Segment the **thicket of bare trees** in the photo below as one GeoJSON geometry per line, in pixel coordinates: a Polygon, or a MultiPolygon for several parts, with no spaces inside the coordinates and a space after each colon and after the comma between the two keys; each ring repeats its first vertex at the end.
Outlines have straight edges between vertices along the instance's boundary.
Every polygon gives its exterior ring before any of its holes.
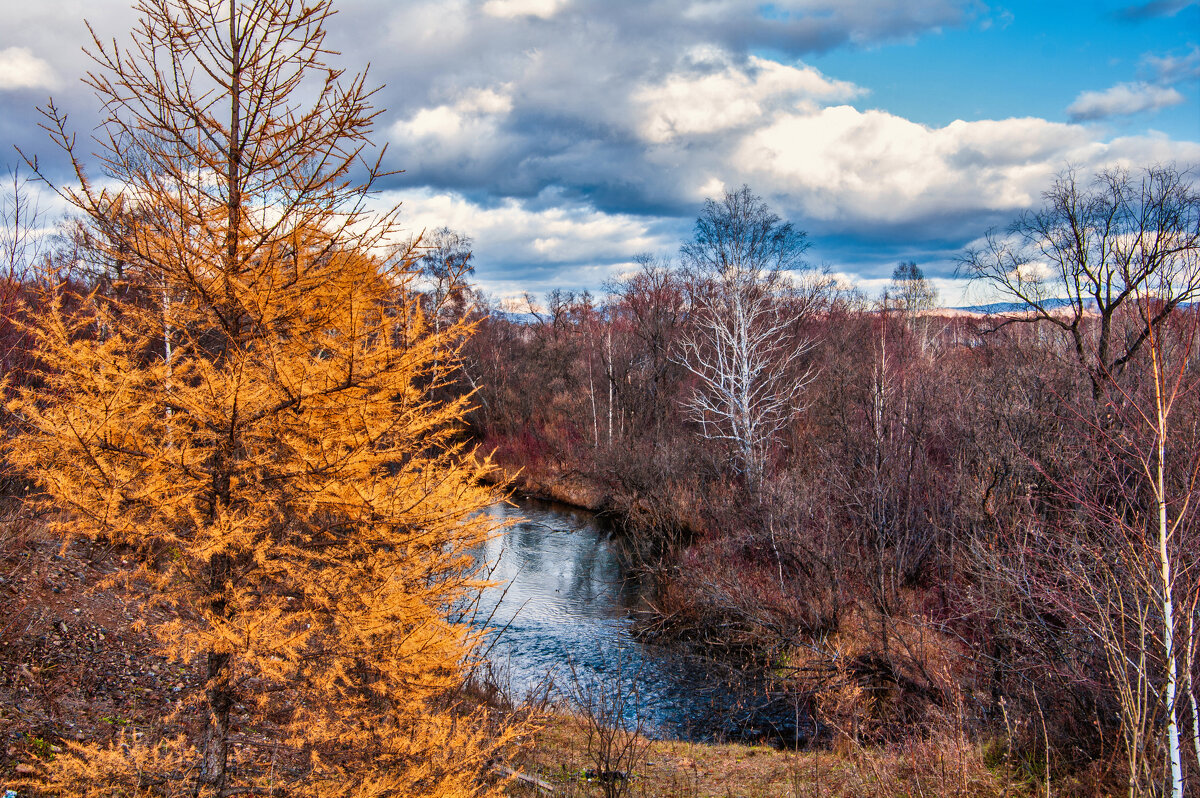
{"type": "Polygon", "coordinates": [[[472,421],[479,436],[541,486],[586,483],[660,577],[659,614],[646,633],[675,635],[729,655],[768,664],[818,712],[838,702],[821,698],[855,686],[854,734],[876,739],[903,736],[950,711],[968,711],[979,732],[1013,740],[1010,756],[1040,781],[1071,774],[1080,792],[1120,783],[1133,795],[1182,794],[1200,784],[1196,700],[1200,544],[1194,531],[1200,420],[1196,341],[1200,205],[1190,171],[1157,165],[1141,172],[1111,171],[1086,182],[1067,171],[1046,193],[1045,204],[964,257],[964,269],[1010,294],[1023,310],[990,317],[936,313],[933,292],[916,263],[901,264],[880,303],[784,271],[775,242],[797,257],[804,241],[746,189],[706,205],[678,266],[648,258],[600,297],[553,293],[532,318],[485,312],[464,366],[483,387],[472,421]],[[727,220],[746,211],[753,223],[737,231],[727,220]]]}

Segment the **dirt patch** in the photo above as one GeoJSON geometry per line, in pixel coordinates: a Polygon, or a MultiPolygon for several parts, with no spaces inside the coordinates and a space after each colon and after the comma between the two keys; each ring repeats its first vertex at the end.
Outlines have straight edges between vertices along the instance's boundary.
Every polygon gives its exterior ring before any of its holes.
{"type": "Polygon", "coordinates": [[[111,584],[111,577],[128,563],[120,549],[80,540],[65,546],[39,520],[11,517],[0,523],[0,785],[28,773],[33,760],[53,757],[67,741],[105,741],[126,730],[162,725],[162,719],[180,707],[179,699],[195,678],[193,671],[156,654],[152,639],[141,629],[146,618],[136,597],[111,584]]]}

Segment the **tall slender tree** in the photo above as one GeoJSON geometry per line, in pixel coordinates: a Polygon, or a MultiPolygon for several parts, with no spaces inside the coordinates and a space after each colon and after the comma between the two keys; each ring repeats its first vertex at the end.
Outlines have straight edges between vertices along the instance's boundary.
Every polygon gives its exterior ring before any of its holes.
{"type": "Polygon", "coordinates": [[[797,398],[814,374],[797,366],[813,344],[788,337],[799,308],[808,303],[781,302],[781,295],[794,287],[782,274],[800,266],[807,247],[806,235],[772,212],[746,185],[735,192],[726,192],[722,203],[708,199],[695,225],[694,238],[680,249],[691,287],[692,333],[683,339],[678,359],[698,380],[686,409],[701,426],[703,436],[730,444],[736,465],[753,495],[761,490],[770,444],[803,405],[797,398]]]}
{"type": "Polygon", "coordinates": [[[79,184],[60,191],[82,216],[99,259],[111,265],[107,290],[61,304],[37,331],[46,389],[24,392],[11,406],[28,427],[10,456],[38,480],[43,505],[65,511],[56,527],[62,534],[107,539],[134,551],[130,584],[145,585],[147,603],[173,607],[169,621],[150,624],[166,655],[198,669],[192,721],[179,723],[180,738],[143,738],[115,748],[77,746],[47,769],[44,786],[63,794],[96,794],[119,785],[131,794],[232,795],[274,788],[290,795],[452,796],[488,793],[480,774],[497,740],[457,714],[447,698],[473,648],[470,629],[449,619],[478,585],[471,552],[491,531],[481,510],[493,497],[478,481],[487,467],[455,442],[466,399],[438,403],[429,397],[469,328],[459,322],[434,330],[409,284],[417,277],[416,252],[395,245],[397,210],[371,214],[368,203],[380,160],[366,160],[373,112],[364,75],[347,76],[325,64],[324,27],[333,12],[325,0],[142,0],[129,47],[94,41],[95,70],[86,77],[108,112],[96,142],[105,180],[92,180],[64,119],[51,102],[46,125],[74,162],[79,184]],[[270,758],[235,727],[240,724],[277,730],[270,758]]]}

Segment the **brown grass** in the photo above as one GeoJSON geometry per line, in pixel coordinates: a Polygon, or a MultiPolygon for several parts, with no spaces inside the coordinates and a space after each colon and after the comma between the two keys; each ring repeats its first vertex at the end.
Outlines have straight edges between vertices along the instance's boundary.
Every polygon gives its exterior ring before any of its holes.
{"type": "MultiPolygon", "coordinates": [[[[959,735],[943,733],[893,746],[872,748],[840,743],[831,751],[782,751],[764,746],[689,743],[677,741],[649,741],[645,767],[633,775],[630,795],[662,798],[900,798],[1013,798],[1036,795],[1033,789],[997,769],[987,767],[981,747],[959,735]]],[[[604,795],[602,783],[588,776],[585,724],[575,718],[551,717],[525,753],[513,763],[517,770],[551,786],[553,793],[523,780],[510,784],[509,794],[515,798],[552,795],[580,798],[604,795]]]]}

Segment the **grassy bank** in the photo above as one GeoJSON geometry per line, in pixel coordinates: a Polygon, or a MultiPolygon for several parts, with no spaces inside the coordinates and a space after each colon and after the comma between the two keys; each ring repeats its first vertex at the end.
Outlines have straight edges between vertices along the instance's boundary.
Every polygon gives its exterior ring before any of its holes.
{"type": "Polygon", "coordinates": [[[552,717],[512,762],[522,777],[510,783],[510,796],[653,796],[657,798],[851,798],[855,796],[980,798],[1039,794],[1028,779],[1018,779],[1000,753],[987,754],[983,748],[958,734],[942,733],[894,747],[864,747],[844,741],[829,750],[783,751],[764,746],[635,740],[636,755],[620,760],[619,767],[608,769],[608,779],[597,752],[602,746],[594,727],[585,720],[561,715],[552,717]]]}

